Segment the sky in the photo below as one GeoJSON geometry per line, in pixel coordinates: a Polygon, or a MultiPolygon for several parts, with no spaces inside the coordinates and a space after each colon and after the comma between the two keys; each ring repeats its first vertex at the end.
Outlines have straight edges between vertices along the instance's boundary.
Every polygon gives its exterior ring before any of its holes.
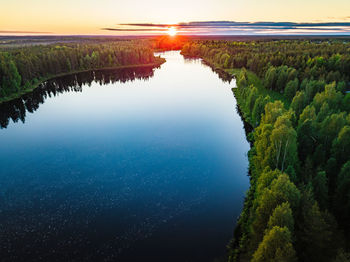
{"type": "MultiPolygon", "coordinates": [[[[0,20],[0,34],[38,33],[103,35],[158,33],[157,30],[145,31],[151,27],[121,26],[119,24],[143,24],[147,23],[167,25],[171,24],[186,23],[194,21],[225,21],[248,22],[259,22],[263,21],[276,22],[318,23],[323,22],[349,22],[346,27],[334,24],[329,28],[323,28],[320,32],[332,33],[334,28],[338,29],[333,33],[350,33],[350,0],[344,0],[219,0],[178,0],[174,1],[150,0],[63,0],[56,1],[51,0],[0,0],[1,11],[0,20]],[[112,29],[133,29],[133,31],[104,30],[107,28],[112,29]]],[[[233,30],[217,30],[213,27],[198,32],[204,34],[218,33],[231,34],[253,34],[267,32],[291,32],[290,29],[282,29],[266,31],[252,29],[248,32],[237,27],[233,30]]],[[[177,28],[184,33],[191,33],[181,28],[177,28]]],[[[301,30],[297,27],[296,32],[304,32],[305,28],[301,30]]],[[[312,32],[319,32],[313,28],[312,32]]],[[[198,31],[191,29],[192,33],[198,31]]]]}

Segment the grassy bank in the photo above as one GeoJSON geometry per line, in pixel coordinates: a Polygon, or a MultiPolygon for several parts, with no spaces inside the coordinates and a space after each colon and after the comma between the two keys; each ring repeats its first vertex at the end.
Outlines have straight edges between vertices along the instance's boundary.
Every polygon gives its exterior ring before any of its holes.
{"type": "MultiPolygon", "coordinates": [[[[288,109],[290,105],[290,101],[282,94],[273,90],[266,89],[264,86],[263,82],[254,72],[247,70],[247,84],[255,86],[258,90],[258,94],[264,97],[268,95],[273,101],[278,100],[282,101],[287,109],[288,109]]],[[[238,77],[243,69],[225,69],[226,72],[230,74],[238,77]]],[[[237,100],[238,93],[234,92],[237,100]]]]}

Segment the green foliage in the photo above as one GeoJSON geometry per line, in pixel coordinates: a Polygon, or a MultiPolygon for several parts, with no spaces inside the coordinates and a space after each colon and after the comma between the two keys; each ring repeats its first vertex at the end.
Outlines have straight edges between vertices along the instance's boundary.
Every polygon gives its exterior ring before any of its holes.
{"type": "Polygon", "coordinates": [[[260,196],[256,200],[256,207],[255,218],[253,223],[254,237],[255,238],[254,242],[259,243],[263,236],[264,231],[268,226],[268,222],[273,212],[277,206],[282,204],[287,201],[294,210],[298,207],[300,197],[300,193],[296,186],[291,182],[286,174],[282,174],[278,176],[280,177],[274,179],[269,187],[265,188],[260,196]]]}
{"type": "Polygon", "coordinates": [[[273,124],[276,122],[277,118],[281,116],[285,111],[286,113],[283,102],[282,102],[278,100],[277,101],[266,104],[265,109],[265,113],[262,118],[262,124],[273,124]]]}
{"type": "Polygon", "coordinates": [[[257,184],[257,191],[256,189],[257,194],[260,194],[264,192],[265,188],[270,188],[271,183],[281,175],[282,175],[282,172],[280,170],[276,169],[272,171],[268,169],[265,169],[265,171],[261,173],[262,174],[258,177],[257,184]]]}
{"type": "Polygon", "coordinates": [[[322,209],[326,209],[328,206],[328,180],[325,172],[323,170],[322,172],[318,172],[318,174],[314,177],[313,181],[314,195],[319,204],[322,209]]]}
{"type": "Polygon", "coordinates": [[[300,115],[305,107],[307,102],[306,100],[306,96],[304,91],[298,91],[294,97],[291,104],[291,107],[298,116],[300,115]]]}
{"type": "Polygon", "coordinates": [[[342,109],[345,111],[350,112],[350,93],[347,93],[344,97],[342,101],[342,109]]]}
{"type": "Polygon", "coordinates": [[[258,126],[261,120],[261,118],[263,114],[265,111],[265,105],[270,102],[270,97],[268,96],[264,97],[262,96],[258,96],[258,97],[255,101],[255,103],[252,112],[252,120],[254,127],[258,126]]]}
{"type": "Polygon", "coordinates": [[[274,227],[277,226],[282,228],[285,227],[291,232],[294,232],[294,220],[293,216],[292,211],[288,202],[285,202],[280,205],[276,207],[269,219],[268,224],[268,230],[270,230],[274,227]]]}
{"type": "Polygon", "coordinates": [[[334,114],[329,115],[320,123],[319,130],[319,135],[323,142],[326,147],[330,149],[331,147],[332,141],[336,138],[338,134],[344,126],[346,124],[345,113],[336,113],[334,114]]]}
{"type": "Polygon", "coordinates": [[[296,141],[297,136],[295,131],[291,123],[289,115],[285,114],[279,117],[278,117],[274,125],[274,128],[271,134],[270,141],[271,139],[271,145],[272,149],[268,150],[273,161],[272,167],[279,168],[282,172],[288,165],[295,166],[297,161],[297,139],[296,141]]]}
{"type": "Polygon", "coordinates": [[[7,53],[2,53],[0,52],[0,98],[2,97],[1,96],[5,96],[10,94],[13,92],[18,92],[20,88],[21,80],[22,79],[14,62],[12,59],[11,55],[7,53]]]}
{"type": "Polygon", "coordinates": [[[332,149],[332,153],[334,157],[337,161],[338,165],[341,165],[345,163],[349,157],[350,153],[350,126],[346,125],[339,131],[338,135],[333,141],[332,149]]]}
{"type": "Polygon", "coordinates": [[[270,89],[275,89],[277,78],[277,72],[275,68],[276,67],[271,66],[267,71],[265,77],[265,86],[270,89]]]}
{"type": "Polygon", "coordinates": [[[256,87],[252,86],[250,86],[250,91],[247,102],[247,108],[248,106],[247,110],[251,111],[249,112],[253,111],[253,109],[255,105],[255,103],[258,97],[258,91],[256,87]]]}
{"type": "Polygon", "coordinates": [[[275,226],[265,235],[263,240],[254,254],[251,262],[264,262],[277,261],[292,262],[297,261],[295,251],[292,244],[292,239],[291,234],[287,227],[280,228],[282,227],[275,226]]]}
{"type": "Polygon", "coordinates": [[[320,93],[317,93],[313,99],[313,103],[317,111],[318,111],[325,102],[327,102],[330,107],[334,110],[337,110],[341,104],[342,100],[342,94],[336,90],[335,86],[336,86],[334,81],[333,83],[325,86],[325,91],[320,93]]]}
{"type": "Polygon", "coordinates": [[[316,119],[315,107],[311,105],[307,105],[302,112],[299,118],[299,125],[303,124],[306,120],[311,120],[309,121],[314,122],[316,119]]]}
{"type": "Polygon", "coordinates": [[[240,73],[239,77],[238,78],[237,85],[240,87],[246,87],[248,82],[247,81],[247,73],[245,69],[243,68],[240,73]]]}
{"type": "Polygon", "coordinates": [[[21,48],[10,49],[6,52],[0,50],[0,99],[20,92],[31,87],[30,83],[36,83],[35,79],[41,79],[65,73],[111,67],[115,67],[127,65],[132,65],[153,63],[155,59],[153,52],[148,43],[132,41],[116,41],[114,42],[81,44],[83,43],[60,44],[55,46],[51,45],[30,46],[21,48]]]}
{"type": "Polygon", "coordinates": [[[337,254],[336,258],[332,261],[335,262],[350,262],[350,253],[345,252],[343,249],[340,249],[337,254]]]}
{"type": "Polygon", "coordinates": [[[341,234],[336,229],[337,225],[334,219],[328,212],[322,213],[319,208],[318,204],[313,200],[311,196],[303,196],[301,205],[302,209],[301,216],[298,222],[298,252],[299,257],[304,261],[322,261],[329,261],[329,257],[334,257],[336,248],[342,245],[341,240],[341,234]]]}
{"type": "MultiPolygon", "coordinates": [[[[308,156],[311,156],[315,149],[316,143],[317,142],[316,137],[316,131],[314,125],[313,119],[305,118],[307,114],[306,112],[306,114],[302,114],[302,115],[299,120],[299,123],[297,131],[298,145],[298,150],[299,158],[304,163],[308,156]],[[303,120],[302,118],[303,115],[303,120]]],[[[307,110],[306,108],[304,111],[307,110]]]]}
{"type": "Polygon", "coordinates": [[[292,100],[296,93],[298,89],[299,83],[299,82],[298,78],[293,79],[295,80],[290,80],[287,84],[284,92],[287,99],[292,100]]]}

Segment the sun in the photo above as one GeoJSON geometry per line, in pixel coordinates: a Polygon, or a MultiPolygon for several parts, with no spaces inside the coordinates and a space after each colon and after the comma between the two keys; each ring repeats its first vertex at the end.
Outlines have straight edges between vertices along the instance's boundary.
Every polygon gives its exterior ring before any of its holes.
{"type": "Polygon", "coordinates": [[[175,27],[169,27],[167,33],[167,34],[171,36],[175,36],[177,33],[177,31],[175,27]]]}

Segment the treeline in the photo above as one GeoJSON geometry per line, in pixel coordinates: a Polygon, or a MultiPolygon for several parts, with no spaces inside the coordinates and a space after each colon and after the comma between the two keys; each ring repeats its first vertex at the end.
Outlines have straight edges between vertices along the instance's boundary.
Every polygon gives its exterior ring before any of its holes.
{"type": "Polygon", "coordinates": [[[181,52],[185,55],[201,57],[216,67],[224,68],[228,72],[240,72],[236,77],[238,88],[233,90],[245,119],[254,129],[248,136],[253,145],[249,153],[251,184],[233,239],[229,245],[229,261],[350,261],[349,249],[350,233],[350,94],[345,92],[349,88],[350,66],[350,44],[336,41],[315,42],[299,41],[245,42],[205,41],[186,44],[181,52]]]}
{"type": "Polygon", "coordinates": [[[185,36],[182,36],[179,35],[175,36],[160,36],[153,38],[150,39],[150,42],[153,49],[159,51],[179,50],[181,50],[184,45],[188,42],[189,38],[185,36]]]}
{"type": "MultiPolygon", "coordinates": [[[[211,62],[223,68],[245,68],[254,72],[260,77],[264,77],[269,67],[273,67],[277,68],[283,65],[283,78],[286,70],[290,68],[298,70],[298,76],[303,79],[309,78],[322,79],[328,82],[349,80],[350,62],[350,45],[341,41],[337,41],[333,40],[320,42],[316,41],[286,40],[281,41],[260,41],[243,42],[223,41],[199,41],[185,44],[182,49],[182,53],[187,56],[202,57],[211,62]]],[[[283,84],[282,78],[278,84],[283,84]]],[[[278,85],[277,88],[282,88],[278,85]]],[[[289,71],[287,73],[294,73],[289,71]]]]}
{"type": "Polygon", "coordinates": [[[72,43],[52,45],[39,45],[20,48],[12,48],[5,50],[0,50],[0,101],[5,98],[15,94],[21,93],[34,87],[43,80],[50,77],[66,73],[95,69],[116,67],[130,65],[148,64],[157,62],[152,50],[148,41],[138,41],[119,41],[104,43],[72,43]]]}

